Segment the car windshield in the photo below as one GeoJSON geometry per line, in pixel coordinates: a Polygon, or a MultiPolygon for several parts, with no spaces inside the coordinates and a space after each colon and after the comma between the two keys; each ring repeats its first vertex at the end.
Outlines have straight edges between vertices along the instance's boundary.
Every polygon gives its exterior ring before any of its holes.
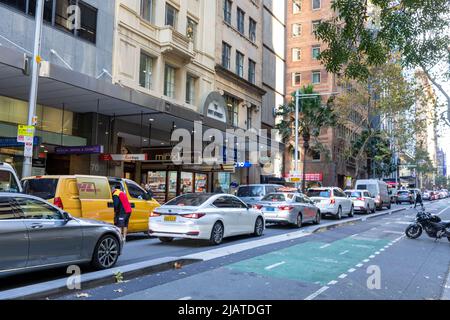
{"type": "Polygon", "coordinates": [[[264,187],[262,186],[243,186],[239,188],[237,194],[238,197],[256,197],[263,196],[264,194],[264,187]]]}
{"type": "Polygon", "coordinates": [[[309,197],[318,197],[329,198],[331,195],[330,190],[324,190],[310,189],[312,190],[308,190],[307,195],[309,197]]]}
{"type": "Polygon", "coordinates": [[[375,184],[361,184],[357,186],[358,191],[359,190],[367,190],[373,195],[377,195],[378,193],[377,185],[375,184]]]}
{"type": "Polygon", "coordinates": [[[10,171],[0,171],[0,192],[7,192],[16,193],[20,191],[16,180],[13,175],[10,171]]]}
{"type": "Polygon", "coordinates": [[[36,196],[45,200],[54,199],[58,182],[58,179],[28,179],[30,180],[25,180],[23,184],[25,194],[36,196]]]}
{"type": "Polygon", "coordinates": [[[398,191],[398,194],[401,195],[407,195],[411,193],[408,191],[398,191]]]}
{"type": "Polygon", "coordinates": [[[353,192],[344,192],[348,195],[346,196],[350,196],[352,198],[358,198],[362,197],[362,196],[361,192],[355,191],[353,192]]]}
{"type": "Polygon", "coordinates": [[[287,197],[289,199],[292,199],[293,195],[291,194],[286,195],[284,194],[268,194],[261,200],[263,201],[280,202],[287,201],[287,197]]]}
{"type": "Polygon", "coordinates": [[[197,207],[201,205],[209,199],[211,195],[203,194],[186,194],[178,197],[166,203],[165,206],[192,206],[197,207]]]}

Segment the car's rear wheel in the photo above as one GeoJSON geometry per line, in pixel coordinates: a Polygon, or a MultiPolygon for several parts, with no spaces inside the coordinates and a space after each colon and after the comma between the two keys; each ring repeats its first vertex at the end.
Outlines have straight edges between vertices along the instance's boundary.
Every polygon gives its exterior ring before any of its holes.
{"type": "Polygon", "coordinates": [[[301,228],[303,224],[302,215],[300,214],[298,214],[296,220],[295,227],[297,228],[301,228]]]}
{"type": "Polygon", "coordinates": [[[160,237],[158,239],[162,242],[164,243],[168,243],[173,241],[175,239],[172,237],[160,237]]]}
{"type": "Polygon", "coordinates": [[[352,206],[350,211],[348,215],[348,217],[353,217],[354,215],[354,207],[352,206]]]}
{"type": "Polygon", "coordinates": [[[337,220],[341,220],[342,218],[342,209],[339,205],[338,210],[336,217],[337,220]]]}
{"type": "Polygon", "coordinates": [[[91,264],[95,269],[100,270],[108,269],[114,266],[118,260],[120,249],[120,245],[119,241],[115,236],[111,235],[104,235],[98,242],[95,247],[92,259],[91,264]]]}
{"type": "Polygon", "coordinates": [[[376,209],[375,204],[371,210],[372,213],[375,213],[376,211],[376,209]]]}
{"type": "Polygon", "coordinates": [[[256,220],[254,230],[254,236],[258,237],[262,236],[264,229],[264,222],[262,218],[260,217],[259,216],[256,220]]]}
{"type": "Polygon", "coordinates": [[[219,221],[217,221],[214,225],[212,229],[210,240],[210,243],[213,245],[219,245],[221,242],[222,244],[224,233],[224,228],[223,224],[219,221]]]}

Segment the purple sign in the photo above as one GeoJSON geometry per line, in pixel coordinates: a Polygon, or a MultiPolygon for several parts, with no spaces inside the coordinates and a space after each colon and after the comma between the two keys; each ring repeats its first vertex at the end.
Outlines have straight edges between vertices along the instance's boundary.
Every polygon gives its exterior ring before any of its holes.
{"type": "Polygon", "coordinates": [[[84,154],[102,154],[104,149],[102,145],[97,145],[93,146],[84,146],[64,147],[59,147],[55,148],[55,150],[56,154],[63,155],[84,154]]]}

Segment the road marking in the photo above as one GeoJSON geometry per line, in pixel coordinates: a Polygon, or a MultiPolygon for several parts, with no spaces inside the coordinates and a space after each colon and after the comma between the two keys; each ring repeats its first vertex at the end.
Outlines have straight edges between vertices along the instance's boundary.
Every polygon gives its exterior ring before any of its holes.
{"type": "Polygon", "coordinates": [[[177,300],[192,300],[192,297],[188,296],[186,297],[184,297],[177,300]]]}
{"type": "Polygon", "coordinates": [[[386,250],[383,248],[380,249],[381,253],[382,252],[386,250]]]}
{"type": "Polygon", "coordinates": [[[379,255],[380,253],[378,250],[376,253],[375,251],[375,255],[379,255]]]}
{"type": "Polygon", "coordinates": [[[349,252],[349,250],[346,250],[340,253],[339,254],[339,255],[343,255],[349,252]]]}
{"type": "Polygon", "coordinates": [[[355,237],[359,235],[358,233],[357,234],[353,234],[352,236],[349,237],[355,237]]]}
{"type": "Polygon", "coordinates": [[[323,249],[327,247],[331,246],[331,244],[327,244],[323,245],[319,248],[322,249],[323,249]]]}
{"type": "Polygon", "coordinates": [[[448,209],[450,208],[450,206],[447,207],[439,212],[437,215],[440,215],[448,209]]]}
{"type": "Polygon", "coordinates": [[[363,266],[363,264],[361,263],[360,263],[355,266],[359,268],[363,266]]]}
{"type": "Polygon", "coordinates": [[[375,255],[372,255],[368,257],[371,259],[375,258],[375,255]]]}
{"type": "Polygon", "coordinates": [[[286,263],[287,262],[284,261],[271,265],[267,267],[265,267],[265,270],[270,270],[282,265],[286,263]]]}
{"type": "Polygon", "coordinates": [[[330,285],[334,285],[338,283],[338,281],[334,280],[331,281],[327,284],[330,285]]]}
{"type": "Polygon", "coordinates": [[[370,259],[364,259],[364,260],[362,261],[366,263],[370,261],[370,259]]]}
{"type": "Polygon", "coordinates": [[[330,288],[327,286],[325,286],[321,288],[314,293],[304,299],[305,300],[312,300],[316,298],[318,296],[324,292],[328,289],[330,288]]]}
{"type": "Polygon", "coordinates": [[[386,233],[397,234],[402,234],[403,236],[403,232],[397,231],[385,230],[382,232],[386,233]]]}
{"type": "Polygon", "coordinates": [[[350,273],[351,273],[357,270],[353,268],[352,268],[347,271],[350,273]]]}
{"type": "Polygon", "coordinates": [[[412,222],[404,221],[396,221],[393,223],[397,224],[406,225],[410,225],[411,223],[412,222]]]}
{"type": "Polygon", "coordinates": [[[347,277],[347,274],[342,274],[337,278],[343,279],[347,277]]]}

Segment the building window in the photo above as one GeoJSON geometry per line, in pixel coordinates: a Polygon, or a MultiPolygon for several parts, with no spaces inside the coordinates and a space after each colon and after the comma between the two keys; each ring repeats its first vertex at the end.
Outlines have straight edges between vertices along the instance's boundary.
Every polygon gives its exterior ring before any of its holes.
{"type": "Polygon", "coordinates": [[[171,98],[175,98],[175,79],[176,69],[171,66],[166,64],[165,67],[165,71],[164,90],[164,95],[171,98]]]}
{"type": "Polygon", "coordinates": [[[314,20],[316,21],[312,21],[312,33],[314,33],[317,29],[318,25],[320,24],[321,20],[314,20]]]}
{"type": "Polygon", "coordinates": [[[299,86],[301,83],[301,73],[299,72],[296,72],[292,73],[292,85],[295,86],[299,86]]]}
{"type": "Polygon", "coordinates": [[[312,83],[315,84],[320,84],[321,80],[321,72],[319,71],[313,71],[312,74],[312,83]]]}
{"type": "Polygon", "coordinates": [[[320,161],[321,159],[321,154],[320,152],[315,150],[311,150],[310,152],[312,160],[315,161],[320,161]]]}
{"type": "Polygon", "coordinates": [[[252,110],[257,108],[256,107],[255,105],[252,105],[251,108],[247,108],[247,129],[251,129],[253,126],[252,110]]]}
{"type": "Polygon", "coordinates": [[[193,76],[188,74],[187,76],[186,85],[186,103],[193,105],[195,104],[195,94],[196,78],[193,76]]]}
{"type": "Polygon", "coordinates": [[[152,0],[141,0],[141,17],[146,20],[152,23],[154,22],[154,1],[152,0]]]}
{"type": "Polygon", "coordinates": [[[319,56],[321,51],[320,46],[313,46],[312,49],[312,58],[315,60],[317,60],[319,56]]]}
{"type": "Polygon", "coordinates": [[[249,20],[249,37],[252,42],[256,42],[256,28],[257,24],[256,21],[251,18],[249,20]]]}
{"type": "Polygon", "coordinates": [[[224,42],[222,44],[222,66],[227,69],[230,69],[230,60],[231,50],[231,46],[224,42]]]}
{"type": "Polygon", "coordinates": [[[174,7],[166,3],[165,20],[165,25],[167,26],[171,26],[176,29],[177,20],[177,16],[178,12],[174,7]]]}
{"type": "Polygon", "coordinates": [[[293,0],[293,14],[297,14],[301,12],[301,0],[293,0]]]}
{"type": "Polygon", "coordinates": [[[242,34],[245,34],[245,24],[244,26],[245,20],[245,12],[241,9],[238,6],[237,11],[237,27],[238,31],[242,34]]]}
{"type": "Polygon", "coordinates": [[[292,51],[292,61],[297,62],[295,61],[300,61],[301,59],[301,49],[299,48],[293,48],[292,51]]]}
{"type": "Polygon", "coordinates": [[[297,37],[301,35],[301,24],[297,23],[293,23],[295,24],[292,24],[292,35],[293,37],[297,37]]]}
{"type": "Polygon", "coordinates": [[[321,8],[321,0],[312,0],[312,8],[313,10],[317,10],[321,8]]]}
{"type": "Polygon", "coordinates": [[[236,74],[241,77],[245,76],[244,75],[244,56],[241,52],[237,51],[236,52],[236,74]]]}
{"type": "Polygon", "coordinates": [[[153,58],[148,55],[142,52],[141,51],[140,58],[140,71],[139,82],[140,86],[144,88],[151,89],[152,87],[153,62],[153,58]]]}
{"type": "Polygon", "coordinates": [[[223,13],[224,11],[224,21],[228,23],[229,24],[231,24],[232,5],[232,1],[230,0],[224,0],[223,13]]]}
{"type": "Polygon", "coordinates": [[[229,124],[235,127],[239,126],[238,125],[238,112],[239,102],[236,98],[225,95],[224,97],[226,102],[227,107],[228,117],[229,124]]]}
{"type": "Polygon", "coordinates": [[[257,83],[256,82],[256,64],[253,60],[249,59],[248,80],[250,82],[253,84],[257,83]]]}
{"type": "Polygon", "coordinates": [[[189,39],[193,42],[194,46],[194,48],[196,48],[197,34],[197,28],[198,24],[193,20],[189,18],[187,20],[187,27],[186,34],[189,39]]]}

